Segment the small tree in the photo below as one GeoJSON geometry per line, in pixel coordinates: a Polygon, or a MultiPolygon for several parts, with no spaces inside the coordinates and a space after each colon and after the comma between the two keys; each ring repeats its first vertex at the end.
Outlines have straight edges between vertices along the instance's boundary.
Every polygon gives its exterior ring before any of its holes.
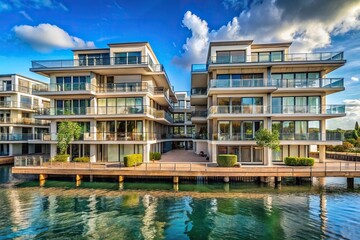
{"type": "Polygon", "coordinates": [[[267,147],[275,151],[280,151],[280,145],[279,136],[279,132],[275,130],[271,132],[268,129],[262,128],[255,133],[255,137],[256,143],[259,147],[263,147],[263,148],[267,147]]]}
{"type": "Polygon", "coordinates": [[[59,128],[57,133],[57,137],[58,141],[57,146],[60,150],[60,154],[66,154],[69,144],[74,140],[78,140],[80,137],[81,132],[81,128],[79,124],[78,123],[65,120],[59,124],[59,128]]]}

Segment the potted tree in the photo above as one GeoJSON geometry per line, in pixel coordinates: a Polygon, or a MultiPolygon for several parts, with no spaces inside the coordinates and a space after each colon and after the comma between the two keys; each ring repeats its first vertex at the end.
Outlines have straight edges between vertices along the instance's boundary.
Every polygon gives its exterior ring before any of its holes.
{"type": "Polygon", "coordinates": [[[81,128],[79,124],[77,122],[73,122],[66,120],[59,124],[59,128],[57,134],[57,142],[58,140],[57,146],[60,150],[60,154],[55,157],[55,159],[65,159],[69,162],[70,160],[70,156],[66,154],[68,148],[70,144],[73,140],[78,140],[80,137],[81,132],[81,128]]]}
{"type": "Polygon", "coordinates": [[[279,132],[276,130],[271,131],[267,129],[263,128],[260,128],[255,134],[255,140],[257,145],[262,148],[269,149],[276,151],[280,151],[280,145],[279,136],[279,132]]]}

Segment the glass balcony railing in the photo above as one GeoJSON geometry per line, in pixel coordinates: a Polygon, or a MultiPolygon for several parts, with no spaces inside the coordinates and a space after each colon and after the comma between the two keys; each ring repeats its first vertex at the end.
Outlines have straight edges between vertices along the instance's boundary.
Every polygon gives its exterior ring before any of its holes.
{"type": "Polygon", "coordinates": [[[98,58],[77,59],[59,60],[40,60],[32,61],[32,69],[65,68],[82,67],[117,66],[125,66],[147,65],[155,72],[163,72],[164,68],[162,64],[157,64],[153,63],[153,62],[149,56],[134,56],[132,57],[120,57],[98,58]]]}
{"type": "MultiPolygon", "coordinates": [[[[144,141],[161,139],[161,134],[152,132],[86,132],[81,134],[79,139],[77,140],[80,141],[144,141]]],[[[33,140],[50,141],[57,141],[57,134],[55,133],[47,133],[43,134],[38,134],[37,133],[33,140]]]]}
{"type": "Polygon", "coordinates": [[[55,84],[43,85],[34,85],[33,87],[33,91],[36,92],[59,92],[78,91],[90,91],[88,92],[96,91],[96,86],[89,83],[77,83],[61,84],[53,83],[55,84]]]}
{"type": "Polygon", "coordinates": [[[269,113],[269,108],[265,106],[261,105],[234,105],[232,106],[212,106],[208,109],[208,113],[209,115],[212,114],[260,114],[269,113]]]}
{"type": "Polygon", "coordinates": [[[168,122],[173,123],[173,119],[172,115],[168,112],[164,110],[156,110],[155,114],[155,118],[166,119],[168,122]]]}
{"type": "Polygon", "coordinates": [[[0,124],[15,124],[32,125],[42,125],[47,126],[45,125],[50,125],[50,121],[45,120],[41,120],[30,118],[12,119],[14,118],[0,118],[0,124]]]}
{"type": "Polygon", "coordinates": [[[120,92],[118,93],[125,92],[149,92],[153,93],[153,88],[149,87],[149,85],[145,82],[132,83],[130,82],[126,82],[122,83],[119,83],[107,84],[103,86],[98,86],[97,88],[97,92],[100,93],[115,93],[120,92]]]}
{"type": "Polygon", "coordinates": [[[201,95],[206,96],[207,94],[207,88],[193,88],[191,89],[191,93],[192,97],[194,95],[201,95]]]}
{"type": "Polygon", "coordinates": [[[191,117],[194,118],[196,117],[205,118],[207,117],[207,111],[205,110],[201,111],[194,111],[191,113],[191,117]]]}
{"type": "Polygon", "coordinates": [[[192,64],[191,69],[192,72],[207,72],[207,64],[192,64]]]}
{"type": "Polygon", "coordinates": [[[0,92],[18,92],[30,94],[32,93],[32,88],[24,86],[12,84],[6,84],[4,85],[0,85],[0,92]]]}
{"type": "Polygon", "coordinates": [[[34,135],[30,133],[11,133],[13,134],[5,133],[0,133],[0,141],[23,141],[30,140],[34,138],[34,135]]]}
{"type": "Polygon", "coordinates": [[[283,62],[308,62],[319,61],[323,62],[330,61],[344,61],[344,56],[343,52],[319,52],[317,53],[302,53],[282,54],[278,54],[275,56],[270,53],[262,53],[260,56],[257,52],[250,55],[228,56],[212,56],[209,61],[209,64],[231,64],[254,63],[260,63],[283,62]]]}
{"type": "Polygon", "coordinates": [[[275,87],[282,88],[343,88],[344,86],[344,79],[342,78],[319,78],[315,79],[272,79],[271,81],[271,85],[275,87]]]}
{"type": "Polygon", "coordinates": [[[316,79],[274,79],[270,80],[260,79],[214,79],[210,80],[209,88],[243,88],[264,87],[287,88],[344,88],[344,78],[318,78],[316,79]]]}
{"type": "Polygon", "coordinates": [[[37,106],[32,105],[28,103],[19,102],[13,101],[0,101],[0,108],[19,108],[33,110],[37,108],[37,106]]]}
{"type": "Polygon", "coordinates": [[[262,87],[266,86],[264,83],[264,79],[211,79],[210,82],[209,88],[235,88],[240,87],[238,88],[255,87],[262,87]]]}

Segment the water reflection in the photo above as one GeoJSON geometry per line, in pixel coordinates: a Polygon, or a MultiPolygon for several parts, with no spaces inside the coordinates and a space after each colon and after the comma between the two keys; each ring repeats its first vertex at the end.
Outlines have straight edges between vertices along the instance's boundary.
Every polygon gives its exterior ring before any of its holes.
{"type": "Polygon", "coordinates": [[[46,181],[45,186],[40,188],[37,182],[28,182],[18,186],[4,185],[0,188],[0,238],[36,238],[51,239],[55,238],[126,239],[312,239],[335,238],[360,239],[360,194],[359,189],[348,191],[345,183],[338,183],[339,179],[327,179],[326,188],[321,187],[318,183],[313,186],[309,183],[300,186],[284,185],[279,189],[250,183],[242,184],[178,184],[178,191],[174,191],[172,183],[157,183],[149,184],[124,182],[120,191],[118,183],[97,182],[91,183],[83,181],[77,188],[74,182],[46,181]]]}

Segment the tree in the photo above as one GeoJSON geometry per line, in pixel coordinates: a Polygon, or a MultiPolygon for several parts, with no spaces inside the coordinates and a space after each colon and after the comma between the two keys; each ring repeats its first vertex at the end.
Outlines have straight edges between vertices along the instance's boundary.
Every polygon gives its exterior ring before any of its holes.
{"type": "Polygon", "coordinates": [[[359,126],[357,121],[356,120],[355,127],[355,131],[359,131],[359,126]]]}
{"type": "Polygon", "coordinates": [[[279,132],[275,130],[271,132],[268,129],[262,128],[255,133],[255,137],[256,143],[259,147],[267,147],[275,151],[280,151],[280,145],[279,136],[279,132]]]}
{"type": "Polygon", "coordinates": [[[78,140],[80,137],[81,132],[81,128],[79,124],[78,123],[65,120],[59,124],[59,128],[57,133],[57,137],[58,141],[57,146],[60,150],[60,154],[66,154],[69,144],[74,140],[78,140]]]}

